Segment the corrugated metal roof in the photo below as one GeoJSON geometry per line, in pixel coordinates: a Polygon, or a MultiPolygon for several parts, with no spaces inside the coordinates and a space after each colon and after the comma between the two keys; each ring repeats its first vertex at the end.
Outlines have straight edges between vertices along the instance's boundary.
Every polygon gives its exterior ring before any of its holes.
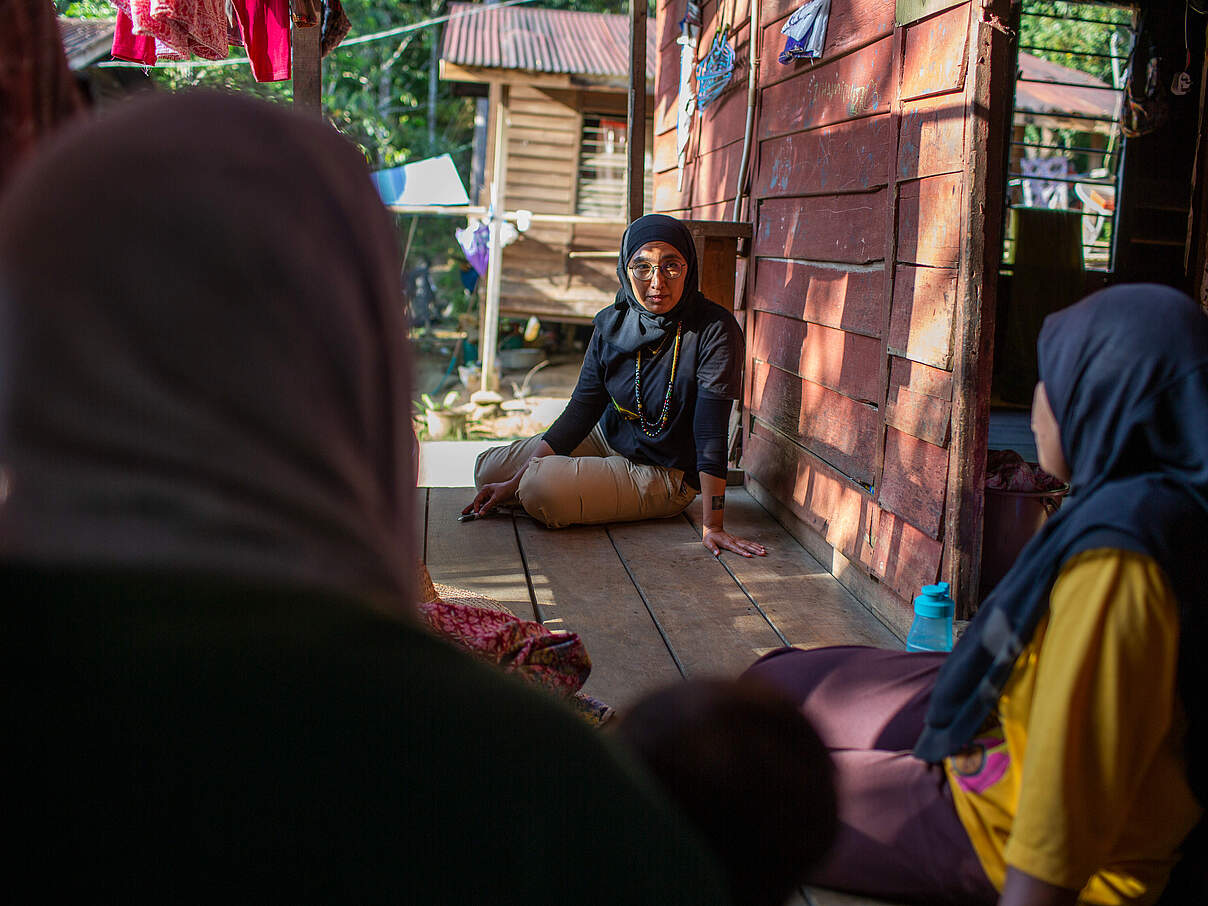
{"type": "Polygon", "coordinates": [[[1059,115],[1065,112],[1084,116],[1110,118],[1114,116],[1119,92],[1103,81],[1083,72],[1019,51],[1018,65],[1021,78],[1035,81],[1017,82],[1015,109],[1041,114],[1059,115]],[[1077,85],[1061,84],[1043,84],[1047,82],[1079,83],[1077,85]]]}
{"type": "MultiPolygon", "coordinates": [[[[442,58],[449,63],[465,66],[598,76],[627,76],[629,69],[629,18],[624,15],[555,10],[522,5],[499,8],[464,2],[449,3],[450,20],[444,30],[442,58]]],[[[647,33],[647,79],[654,79],[655,43],[654,20],[649,19],[647,33]]]]}
{"type": "Polygon", "coordinates": [[[102,58],[109,56],[114,35],[115,19],[77,19],[58,16],[59,31],[70,68],[74,70],[81,69],[102,58]]]}

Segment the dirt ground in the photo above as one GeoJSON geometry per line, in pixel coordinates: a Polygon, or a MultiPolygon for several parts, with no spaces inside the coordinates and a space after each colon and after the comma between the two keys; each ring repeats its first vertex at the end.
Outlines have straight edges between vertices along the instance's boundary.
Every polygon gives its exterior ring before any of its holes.
{"type": "Polygon", "coordinates": [[[455,359],[463,333],[438,328],[415,333],[411,339],[415,360],[415,384],[413,396],[418,409],[423,409],[421,394],[427,394],[433,401],[442,402],[450,393],[457,393],[450,407],[465,414],[465,427],[454,436],[438,437],[428,430],[422,413],[417,416],[417,430],[422,440],[477,439],[510,439],[530,436],[546,429],[562,411],[576,382],[583,352],[572,349],[545,354],[541,360],[549,363],[530,369],[501,371],[499,392],[503,399],[502,405],[490,407],[474,406],[469,395],[480,388],[480,382],[468,374],[470,386],[464,384],[455,359]]]}

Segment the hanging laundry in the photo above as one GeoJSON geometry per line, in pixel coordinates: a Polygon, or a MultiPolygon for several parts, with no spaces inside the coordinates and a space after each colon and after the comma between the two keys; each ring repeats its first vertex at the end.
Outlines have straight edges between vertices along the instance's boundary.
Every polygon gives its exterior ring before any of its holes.
{"type": "Polygon", "coordinates": [[[778,59],[781,64],[786,64],[799,59],[811,60],[820,58],[824,48],[830,8],[830,0],[809,0],[795,11],[782,28],[781,33],[787,37],[785,46],[778,59]]]}
{"type": "Polygon", "coordinates": [[[455,230],[455,236],[469,263],[479,275],[485,276],[488,268],[490,232],[488,225],[480,221],[471,221],[466,228],[455,230]]]}
{"type": "Polygon", "coordinates": [[[234,14],[233,4],[228,0],[227,8],[228,18],[228,27],[227,38],[229,46],[240,47],[244,47],[244,43],[242,33],[234,14]]]}
{"type": "Polygon", "coordinates": [[[321,13],[319,0],[290,0],[293,22],[295,27],[302,28],[317,27],[320,23],[321,13]]]}
{"type": "Polygon", "coordinates": [[[119,7],[116,18],[114,37],[110,55],[117,59],[152,66],[156,64],[158,58],[155,39],[148,36],[134,34],[132,18],[127,10],[123,10],[119,7]]]}
{"type": "Polygon", "coordinates": [[[144,34],[150,34],[185,59],[192,55],[211,60],[224,59],[229,56],[228,25],[225,0],[130,0],[135,14],[135,30],[144,34]]]}
{"type": "Polygon", "coordinates": [[[133,42],[132,36],[155,39],[154,58],[188,59],[192,55],[211,60],[224,59],[229,55],[229,25],[226,13],[226,0],[111,0],[119,12],[119,22],[123,13],[131,20],[130,36],[120,35],[115,27],[113,55],[127,60],[133,54],[135,61],[147,63],[152,54],[142,42],[133,42]]]}
{"type": "Polygon", "coordinates": [[[681,36],[677,41],[681,47],[679,92],[677,98],[677,190],[682,190],[684,165],[686,161],[686,149],[690,136],[691,120],[695,110],[696,98],[691,88],[691,78],[694,68],[695,54],[700,27],[700,8],[697,3],[688,0],[685,16],[680,20],[681,36]]]}
{"type": "Polygon", "coordinates": [[[729,81],[734,68],[734,49],[727,40],[728,26],[723,25],[718,30],[705,57],[696,68],[697,89],[697,108],[703,111],[708,107],[721,95],[729,81]]]}
{"type": "Polygon", "coordinates": [[[187,48],[189,38],[170,22],[159,24],[152,19],[149,0],[114,0],[115,5],[126,11],[132,21],[132,31],[134,35],[151,39],[153,43],[153,50],[155,58],[172,59],[187,59],[189,55],[187,48]],[[178,50],[177,45],[183,46],[185,50],[178,50]]]}
{"type": "Polygon", "coordinates": [[[281,81],[291,79],[291,49],[289,0],[231,0],[236,20],[243,38],[243,42],[255,79],[260,82],[281,81]]]}
{"type": "Polygon", "coordinates": [[[351,23],[344,10],[340,0],[323,0],[323,6],[321,28],[321,56],[325,56],[337,47],[347,35],[351,28],[351,23]]]}
{"type": "MultiPolygon", "coordinates": [[[[114,58],[154,66],[163,51],[164,58],[172,58],[171,48],[166,48],[152,36],[141,31],[136,20],[131,0],[110,0],[117,11],[113,44],[111,48],[111,54],[114,58]]],[[[143,13],[148,12],[144,6],[143,13]]]]}
{"type": "MultiPolygon", "coordinates": [[[[228,6],[227,0],[111,0],[118,11],[111,53],[115,58],[154,66],[161,59],[188,59],[194,55],[207,59],[227,58],[231,44],[245,47],[254,78],[262,82],[291,79],[290,0],[232,0],[228,6]],[[228,19],[227,8],[234,14],[234,22],[228,19]]],[[[329,0],[338,8],[339,0],[329,0]]]]}
{"type": "Polygon", "coordinates": [[[226,59],[229,55],[229,25],[226,0],[149,0],[152,19],[158,23],[171,23],[174,34],[183,32],[188,42],[187,51],[204,59],[226,59]]]}
{"type": "Polygon", "coordinates": [[[352,24],[347,15],[340,0],[323,0],[323,10],[321,26],[321,53],[324,57],[339,46],[351,30],[352,24]]]}

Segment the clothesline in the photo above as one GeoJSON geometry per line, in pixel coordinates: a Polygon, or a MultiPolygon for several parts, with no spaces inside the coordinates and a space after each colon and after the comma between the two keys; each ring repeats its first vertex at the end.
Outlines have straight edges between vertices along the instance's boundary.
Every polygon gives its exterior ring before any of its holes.
{"type": "MultiPolygon", "coordinates": [[[[467,10],[428,19],[420,22],[394,28],[371,34],[343,40],[339,45],[341,49],[349,46],[371,42],[444,23],[456,18],[476,15],[489,11],[532,2],[534,0],[507,0],[503,2],[480,6],[467,10]]],[[[141,63],[115,60],[97,64],[98,68],[176,68],[211,67],[246,64],[251,61],[246,57],[220,59],[218,60],[195,60],[167,61],[150,66],[141,63]]]]}

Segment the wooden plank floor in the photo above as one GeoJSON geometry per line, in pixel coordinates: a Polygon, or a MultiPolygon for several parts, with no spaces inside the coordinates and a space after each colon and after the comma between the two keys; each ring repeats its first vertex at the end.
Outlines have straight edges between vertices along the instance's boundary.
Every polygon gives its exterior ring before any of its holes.
{"type": "MultiPolygon", "coordinates": [[[[763,653],[786,644],[807,648],[846,643],[901,648],[901,640],[865,608],[743,489],[731,488],[727,495],[727,529],[765,544],[767,557],[747,559],[728,552],[714,559],[700,542],[697,506],[683,516],[647,522],[550,530],[522,514],[504,513],[462,524],[455,518],[472,497],[471,488],[420,488],[424,527],[421,547],[434,582],[460,587],[502,602],[519,616],[579,633],[594,664],[585,691],[621,710],[645,693],[686,676],[736,676],[763,653]]],[[[793,906],[875,906],[879,901],[805,887],[793,906]]]]}
{"type": "Polygon", "coordinates": [[[826,571],[745,490],[732,488],[727,496],[727,528],[765,544],[767,557],[747,559],[727,552],[715,559],[700,542],[697,512],[662,520],[550,530],[522,514],[501,513],[485,519],[460,524],[455,517],[472,496],[469,488],[424,488],[426,562],[433,581],[466,589],[498,600],[522,617],[579,633],[593,660],[593,672],[586,691],[618,708],[681,676],[736,676],[765,652],[786,644],[807,648],[840,643],[900,647],[901,641],[826,571]]]}

